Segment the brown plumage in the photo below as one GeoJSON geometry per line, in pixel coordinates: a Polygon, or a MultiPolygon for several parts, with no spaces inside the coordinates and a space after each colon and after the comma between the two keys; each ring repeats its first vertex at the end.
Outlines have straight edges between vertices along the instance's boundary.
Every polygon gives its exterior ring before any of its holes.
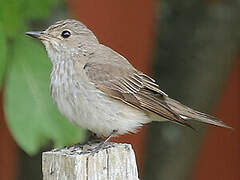
{"type": "Polygon", "coordinates": [[[184,119],[194,119],[206,123],[228,128],[231,128],[214,117],[197,111],[190,108],[173,99],[169,98],[167,94],[160,90],[154,79],[143,73],[137,70],[129,63],[121,60],[122,56],[115,56],[115,52],[113,50],[109,55],[109,58],[105,55],[101,61],[101,54],[96,53],[91,56],[89,60],[90,62],[85,65],[84,69],[90,81],[94,83],[96,87],[111,97],[118,99],[134,107],[148,112],[155,113],[162,117],[166,119],[189,127],[195,129],[184,119]],[[111,58],[112,56],[117,63],[113,63],[111,58]],[[97,62],[95,58],[99,59],[97,62]]]}
{"type": "Polygon", "coordinates": [[[190,127],[192,126],[187,123],[187,119],[194,119],[206,123],[229,128],[230,127],[213,117],[194,110],[170,98],[163,92],[152,78],[134,68],[128,61],[128,60],[115,51],[101,44],[93,33],[85,25],[78,21],[69,19],[57,22],[44,31],[40,32],[28,32],[27,34],[33,37],[40,39],[44,44],[53,65],[53,69],[51,75],[51,94],[61,113],[65,115],[70,121],[84,128],[86,128],[94,132],[99,136],[119,135],[130,132],[134,132],[143,124],[153,121],[159,121],[166,120],[181,124],[190,127]]]}

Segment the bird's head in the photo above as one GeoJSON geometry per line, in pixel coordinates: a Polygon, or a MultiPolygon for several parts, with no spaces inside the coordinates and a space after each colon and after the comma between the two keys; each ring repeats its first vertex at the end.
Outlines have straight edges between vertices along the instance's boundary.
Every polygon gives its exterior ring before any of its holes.
{"type": "Polygon", "coordinates": [[[26,32],[26,34],[30,36],[38,39],[42,41],[42,42],[45,46],[49,56],[50,57],[52,61],[61,60],[64,58],[71,58],[71,56],[81,55],[81,53],[88,53],[89,50],[94,47],[94,45],[98,44],[98,41],[95,35],[82,23],[76,20],[70,19],[65,20],[59,21],[47,28],[46,30],[42,31],[38,31],[26,32]]]}

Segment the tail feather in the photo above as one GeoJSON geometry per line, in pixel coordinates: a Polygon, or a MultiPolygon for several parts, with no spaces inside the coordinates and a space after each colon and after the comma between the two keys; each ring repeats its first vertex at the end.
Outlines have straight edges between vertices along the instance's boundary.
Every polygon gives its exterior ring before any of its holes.
{"type": "Polygon", "coordinates": [[[233,128],[227,125],[223,122],[219,120],[214,117],[198,111],[192,109],[184,105],[179,102],[168,97],[166,98],[166,102],[171,109],[177,113],[184,119],[193,119],[204,123],[211,124],[213,125],[222,127],[231,129],[233,128]]]}

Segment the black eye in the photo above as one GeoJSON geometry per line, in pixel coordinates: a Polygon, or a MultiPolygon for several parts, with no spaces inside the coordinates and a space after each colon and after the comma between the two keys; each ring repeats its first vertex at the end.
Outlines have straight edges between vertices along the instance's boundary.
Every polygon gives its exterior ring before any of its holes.
{"type": "Polygon", "coordinates": [[[61,35],[63,38],[67,38],[71,35],[70,31],[66,30],[64,30],[61,35]]]}

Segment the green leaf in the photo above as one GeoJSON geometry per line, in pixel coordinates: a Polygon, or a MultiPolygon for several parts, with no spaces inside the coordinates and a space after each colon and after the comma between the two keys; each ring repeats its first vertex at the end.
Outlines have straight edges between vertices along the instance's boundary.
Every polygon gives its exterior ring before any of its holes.
{"type": "Polygon", "coordinates": [[[34,154],[51,139],[58,146],[73,144],[84,140],[85,136],[85,131],[67,122],[58,112],[50,96],[49,88],[50,62],[43,47],[35,40],[22,37],[16,40],[14,54],[13,62],[8,75],[8,80],[6,85],[5,98],[5,106],[8,124],[13,135],[17,142],[24,150],[30,154],[34,154]]]}
{"type": "Polygon", "coordinates": [[[25,11],[22,7],[22,0],[10,0],[6,1],[0,0],[1,5],[0,8],[0,22],[2,23],[2,27],[6,33],[6,35],[10,37],[16,37],[20,29],[24,28],[24,24],[23,13],[25,11]]]}
{"type": "Polygon", "coordinates": [[[16,37],[20,31],[22,31],[25,27],[25,21],[28,20],[40,19],[47,18],[52,7],[57,4],[60,0],[43,0],[39,1],[31,0],[7,0],[9,1],[0,0],[1,5],[0,8],[0,22],[2,22],[2,26],[4,29],[7,35],[8,36],[12,38],[16,37]]]}
{"type": "Polygon", "coordinates": [[[1,23],[0,26],[0,88],[2,85],[3,75],[4,75],[6,67],[4,66],[6,66],[6,62],[7,48],[7,43],[5,35],[5,33],[2,28],[1,23]]]}
{"type": "Polygon", "coordinates": [[[25,0],[25,9],[24,14],[26,18],[30,20],[35,19],[45,18],[49,16],[50,8],[51,10],[52,6],[56,4],[59,0],[45,0],[37,1],[29,0],[25,0]]]}

